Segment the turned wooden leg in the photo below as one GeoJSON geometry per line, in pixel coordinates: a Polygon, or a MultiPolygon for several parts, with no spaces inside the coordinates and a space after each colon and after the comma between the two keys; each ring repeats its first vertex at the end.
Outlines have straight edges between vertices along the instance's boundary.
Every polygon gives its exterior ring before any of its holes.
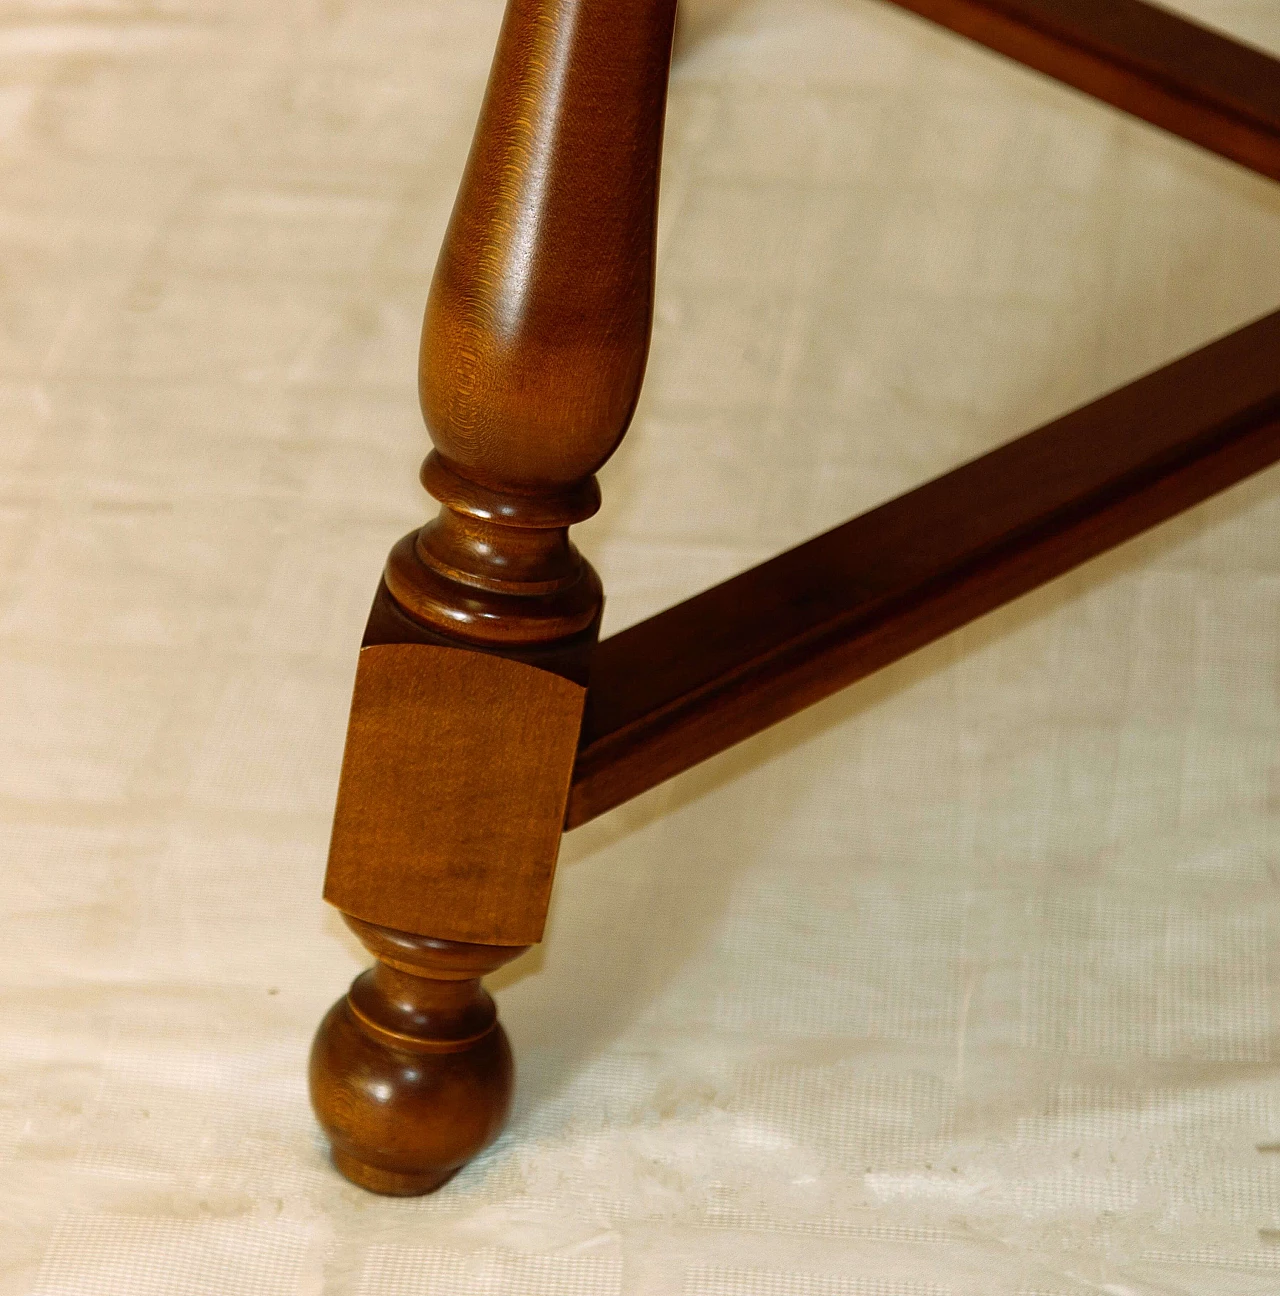
{"type": "Polygon", "coordinates": [[[421,406],[435,447],[423,466],[422,484],[443,506],[435,519],[393,548],[371,612],[358,667],[324,892],[379,961],[324,1018],[311,1057],[311,1093],[339,1171],[373,1191],[400,1194],[431,1192],[498,1134],[509,1106],[513,1072],[509,1047],[480,979],[541,938],[585,703],[588,669],[604,601],[599,579],[569,540],[568,528],[600,507],[595,475],[626,432],[642,383],[651,321],[658,170],[676,0],[509,0],[482,115],[427,303],[420,367],[421,406]]]}
{"type": "Polygon", "coordinates": [[[331,1142],[334,1163],[348,1179],[374,1191],[394,1195],[416,1195],[434,1190],[499,1135],[510,1105],[514,1073],[510,1048],[491,999],[479,979],[524,952],[522,948],[484,946],[420,937],[348,918],[348,923],[379,962],[355,979],[346,997],[335,1004],[321,1024],[312,1051],[309,1075],[313,1106],[331,1142]]]}

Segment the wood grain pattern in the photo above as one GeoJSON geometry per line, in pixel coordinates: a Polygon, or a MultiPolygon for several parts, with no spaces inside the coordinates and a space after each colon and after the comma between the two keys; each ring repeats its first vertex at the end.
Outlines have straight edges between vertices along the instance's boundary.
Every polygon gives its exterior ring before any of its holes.
{"type": "Polygon", "coordinates": [[[549,496],[577,490],[613,452],[631,418],[645,369],[652,311],[659,156],[675,0],[511,0],[493,68],[490,86],[427,306],[420,366],[421,402],[439,457],[473,483],[509,494],[549,496]]]}
{"type": "Polygon", "coordinates": [[[1097,401],[599,644],[567,820],[571,828],[592,818],[1280,459],[1280,311],[1097,401]]]}
{"type": "Polygon", "coordinates": [[[1028,66],[1273,179],[1280,180],[1280,61],[1141,0],[890,0],[898,5],[1028,66]]]}
{"type": "MultiPolygon", "coordinates": [[[[512,1089],[511,1053],[478,979],[540,936],[583,686],[591,672],[587,717],[564,821],[575,826],[1280,457],[1280,315],[1270,318],[594,648],[603,602],[599,579],[570,542],[568,529],[600,506],[594,475],[627,431],[643,378],[651,324],[658,169],[676,0],[509,0],[480,123],[427,304],[418,381],[434,449],[421,474],[441,513],[393,549],[370,617],[336,822],[329,894],[378,961],[322,1023],[312,1056],[312,1097],[342,1173],[377,1192],[416,1193],[435,1188],[500,1129],[512,1089]]],[[[1135,0],[898,0],[906,7],[1266,174],[1280,179],[1280,79],[1275,62],[1135,0]]]]}
{"type": "Polygon", "coordinates": [[[675,0],[509,0],[476,136],[428,298],[418,375],[423,410],[435,448],[423,464],[422,483],[443,504],[437,517],[393,547],[365,636],[366,649],[385,665],[395,644],[431,646],[414,657],[406,649],[377,684],[362,666],[334,831],[328,898],[360,917],[421,935],[491,944],[524,944],[539,937],[545,918],[555,831],[562,825],[568,725],[575,723],[603,603],[599,578],[569,540],[569,527],[600,507],[595,474],[626,431],[640,391],[651,325],[658,176],[675,0]],[[489,688],[495,655],[525,664],[521,687],[489,688]],[[512,717],[554,704],[539,732],[521,732],[512,717]],[[476,659],[451,674],[431,664],[449,647],[476,659]],[[413,796],[413,781],[449,791],[427,807],[413,796]],[[482,770],[493,786],[487,802],[478,794],[482,770]]]}
{"type": "Polygon", "coordinates": [[[500,1133],[510,1107],[514,1078],[511,1050],[491,999],[479,979],[520,955],[522,948],[477,946],[408,935],[347,917],[348,924],[378,961],[354,982],[346,997],[333,1006],[318,1030],[310,1057],[309,1084],[313,1107],[331,1143],[334,1162],[346,1177],[372,1191],[397,1196],[418,1195],[438,1188],[500,1133]]]}
{"type": "Polygon", "coordinates": [[[423,329],[419,381],[422,410],[436,448],[423,467],[423,484],[444,505],[438,517],[391,557],[385,580],[396,600],[421,623],[456,638],[517,646],[596,632],[603,597],[597,576],[568,540],[568,527],[596,512],[601,498],[593,475],[619,444],[635,410],[646,365],[652,316],[659,164],[676,0],[510,0],[476,137],[429,295],[423,329]]]}
{"type": "Polygon", "coordinates": [[[586,695],[583,687],[552,673],[496,655],[417,644],[367,646],[361,650],[326,878],[325,898],[349,916],[453,941],[526,946],[541,940],[586,695]]]}
{"type": "Polygon", "coordinates": [[[640,391],[651,325],[657,190],[676,0],[509,0],[479,126],[428,299],[418,377],[422,407],[435,448],[422,467],[422,483],[442,504],[438,517],[393,547],[368,622],[337,809],[326,891],[379,961],[322,1022],[313,1051],[311,1096],[341,1172],[367,1188],[388,1193],[429,1192],[493,1137],[504,1118],[512,1081],[512,1056],[477,978],[541,937],[603,594],[598,577],[569,540],[569,527],[600,507],[594,474],[624,436],[640,391]],[[472,1038],[477,1013],[489,1024],[472,1038]]]}

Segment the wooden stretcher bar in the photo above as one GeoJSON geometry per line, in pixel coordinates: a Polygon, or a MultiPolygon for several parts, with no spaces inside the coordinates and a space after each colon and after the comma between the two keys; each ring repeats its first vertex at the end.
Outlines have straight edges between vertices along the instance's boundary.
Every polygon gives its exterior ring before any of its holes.
{"type": "Polygon", "coordinates": [[[890,0],[898,5],[1014,60],[1262,174],[1280,181],[1280,64],[1267,55],[1141,0],[890,0]]]}
{"type": "Polygon", "coordinates": [[[1280,459],[1280,318],[1279,312],[600,643],[593,656],[589,707],[570,797],[567,826],[582,823],[948,633],[1280,459]]]}

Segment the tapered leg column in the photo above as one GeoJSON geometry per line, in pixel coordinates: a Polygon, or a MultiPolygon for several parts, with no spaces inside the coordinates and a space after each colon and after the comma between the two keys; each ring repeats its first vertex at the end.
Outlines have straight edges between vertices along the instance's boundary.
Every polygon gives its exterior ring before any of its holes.
{"type": "Polygon", "coordinates": [[[651,324],[658,172],[676,0],[509,0],[481,119],[426,306],[419,380],[422,408],[435,448],[423,465],[422,484],[442,505],[438,516],[393,549],[371,613],[357,672],[325,890],[377,960],[321,1023],[311,1058],[311,1092],[339,1171],[373,1191],[408,1195],[435,1189],[499,1133],[512,1095],[511,1053],[480,978],[541,939],[603,602],[600,581],[569,540],[569,527],[600,507],[595,473],[621,441],[633,413],[644,373],[651,324]]]}

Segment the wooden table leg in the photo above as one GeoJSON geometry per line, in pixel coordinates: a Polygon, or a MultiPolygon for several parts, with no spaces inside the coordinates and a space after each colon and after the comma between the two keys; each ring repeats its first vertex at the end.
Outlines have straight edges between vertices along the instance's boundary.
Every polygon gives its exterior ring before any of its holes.
{"type": "Polygon", "coordinates": [[[651,326],[657,183],[676,0],[510,0],[479,126],[427,303],[420,367],[421,404],[435,448],[423,467],[423,484],[443,504],[437,518],[394,548],[365,633],[325,890],[378,961],[324,1019],[310,1062],[313,1103],[343,1174],[375,1192],[409,1194],[431,1191],[498,1135],[510,1103],[511,1053],[480,979],[540,938],[576,745],[590,651],[597,637],[603,598],[599,578],[571,544],[567,529],[600,505],[594,475],[626,432],[642,383],[651,326]]]}
{"type": "Polygon", "coordinates": [[[523,952],[523,947],[490,947],[414,936],[347,919],[378,962],[355,980],[347,996],[333,1006],[317,1033],[310,1066],[313,1102],[331,1141],[334,1164],[346,1177],[371,1190],[390,1195],[416,1195],[434,1190],[499,1134],[511,1101],[513,1074],[512,1054],[491,998],[481,987],[480,978],[523,952]]]}

